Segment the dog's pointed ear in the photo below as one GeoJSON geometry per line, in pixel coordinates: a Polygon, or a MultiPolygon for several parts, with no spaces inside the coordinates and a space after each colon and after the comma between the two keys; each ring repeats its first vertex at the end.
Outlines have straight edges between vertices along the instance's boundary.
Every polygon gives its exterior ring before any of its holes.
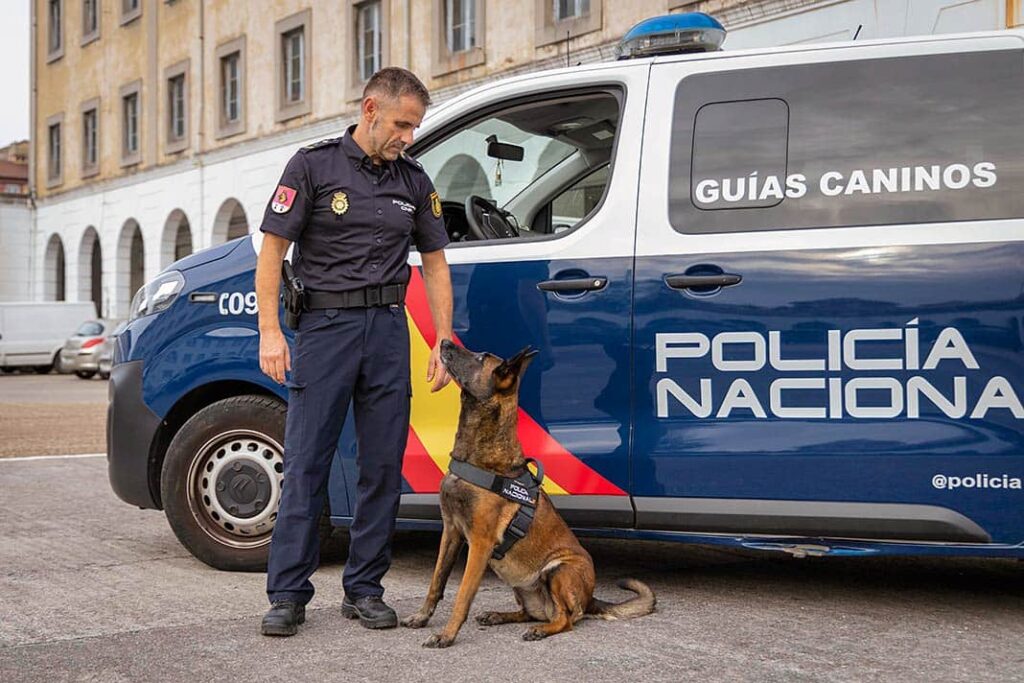
{"type": "Polygon", "coordinates": [[[495,385],[497,389],[504,391],[512,388],[515,384],[516,379],[522,376],[532,360],[539,352],[539,351],[527,346],[510,358],[504,361],[495,369],[494,373],[496,380],[495,385]]]}

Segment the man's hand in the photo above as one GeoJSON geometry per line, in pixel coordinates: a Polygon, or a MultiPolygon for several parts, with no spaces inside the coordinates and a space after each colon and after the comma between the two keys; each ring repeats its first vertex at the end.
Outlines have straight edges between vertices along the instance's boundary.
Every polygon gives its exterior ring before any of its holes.
{"type": "Polygon", "coordinates": [[[278,329],[260,333],[260,368],[267,375],[282,385],[285,381],[285,372],[291,370],[289,348],[282,332],[278,329]]]}
{"type": "Polygon", "coordinates": [[[440,357],[440,351],[441,339],[438,339],[436,344],[432,350],[428,366],[427,380],[433,382],[431,389],[432,394],[444,388],[451,380],[443,363],[440,357]]]}

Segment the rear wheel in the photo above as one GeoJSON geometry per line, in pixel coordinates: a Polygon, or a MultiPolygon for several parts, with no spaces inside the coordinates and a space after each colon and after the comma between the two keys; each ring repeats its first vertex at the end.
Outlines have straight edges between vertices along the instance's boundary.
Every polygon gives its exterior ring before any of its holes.
{"type": "MultiPolygon", "coordinates": [[[[286,405],[277,399],[258,395],[246,395],[221,400],[199,411],[184,424],[172,440],[164,461],[161,479],[162,500],[169,524],[180,541],[195,557],[214,568],[235,571],[265,571],[271,537],[276,519],[283,477],[283,451],[286,405]]],[[[334,557],[338,550],[331,545],[332,530],[328,518],[321,525],[322,557],[334,557]]]]}
{"type": "Polygon", "coordinates": [[[39,365],[33,366],[33,370],[38,374],[42,375],[49,374],[53,368],[53,364],[49,364],[47,365],[39,365]]]}
{"type": "Polygon", "coordinates": [[[82,379],[90,379],[95,376],[96,372],[91,370],[89,371],[75,371],[76,376],[82,379]]]}

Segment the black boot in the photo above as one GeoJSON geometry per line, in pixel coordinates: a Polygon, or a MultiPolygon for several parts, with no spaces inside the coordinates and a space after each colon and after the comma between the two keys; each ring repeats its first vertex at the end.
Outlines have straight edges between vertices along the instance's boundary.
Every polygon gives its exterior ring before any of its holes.
{"type": "Polygon", "coordinates": [[[393,628],[397,626],[397,616],[394,610],[384,603],[380,596],[367,596],[351,601],[346,595],[342,604],[342,614],[349,619],[354,619],[358,618],[362,626],[372,629],[380,629],[393,628]]]}
{"type": "Polygon", "coordinates": [[[261,631],[263,635],[274,636],[290,636],[297,633],[298,625],[305,621],[305,606],[291,601],[276,601],[262,619],[261,631]]]}

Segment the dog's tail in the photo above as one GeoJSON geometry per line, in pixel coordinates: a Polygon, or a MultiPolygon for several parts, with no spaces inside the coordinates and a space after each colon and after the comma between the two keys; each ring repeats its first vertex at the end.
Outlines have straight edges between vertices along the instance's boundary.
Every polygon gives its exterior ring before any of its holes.
{"type": "Polygon", "coordinates": [[[655,611],[656,599],[655,595],[651,589],[639,580],[626,578],[618,581],[617,584],[620,588],[634,592],[637,596],[620,603],[610,603],[596,598],[592,599],[586,610],[586,615],[607,620],[626,619],[640,617],[650,614],[655,611]]]}

